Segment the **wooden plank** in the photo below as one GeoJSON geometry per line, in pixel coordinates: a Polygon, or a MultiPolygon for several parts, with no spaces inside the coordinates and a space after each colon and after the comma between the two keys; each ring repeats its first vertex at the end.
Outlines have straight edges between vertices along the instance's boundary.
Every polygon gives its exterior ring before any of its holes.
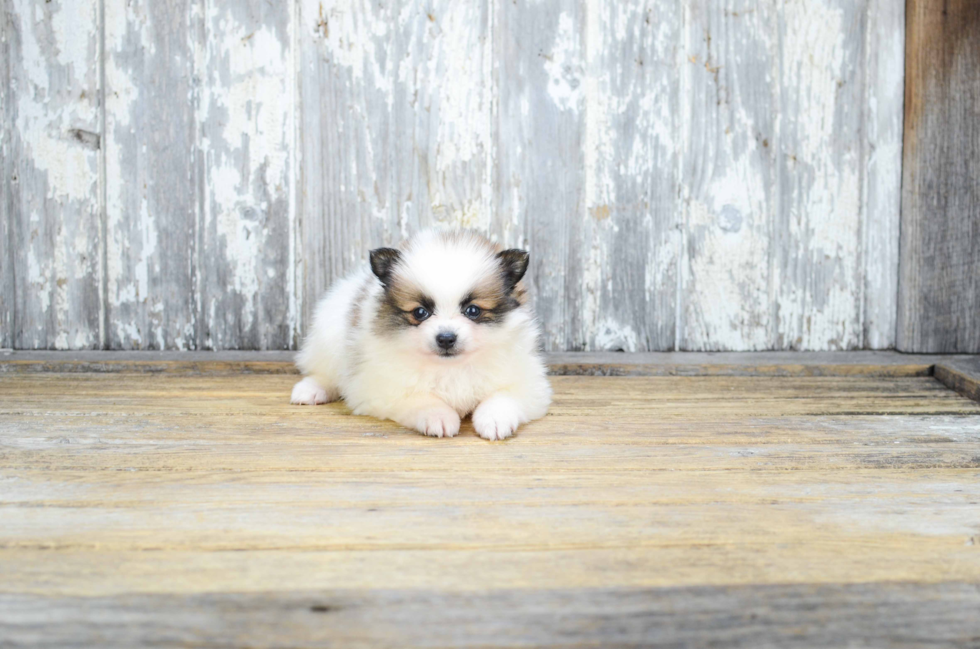
{"type": "Polygon", "coordinates": [[[585,224],[587,217],[585,157],[586,133],[586,1],[564,0],[550,3],[495,2],[494,29],[494,82],[498,97],[495,122],[494,204],[498,214],[493,231],[508,244],[527,248],[531,255],[529,282],[533,306],[543,330],[542,341],[546,350],[580,350],[588,348],[589,326],[583,319],[587,259],[581,256],[591,243],[586,237],[585,224]]]}
{"type": "Polygon", "coordinates": [[[10,150],[13,133],[12,117],[9,107],[9,97],[13,96],[10,83],[11,67],[11,51],[10,40],[7,35],[10,17],[5,3],[0,18],[0,91],[0,250],[4,251],[0,263],[0,349],[12,349],[14,334],[14,319],[15,283],[12,236],[13,232],[12,168],[8,169],[11,158],[10,150]]]}
{"type": "MultiPolygon", "coordinates": [[[[887,352],[728,352],[710,353],[688,352],[653,352],[626,354],[602,352],[550,353],[545,356],[550,373],[556,375],[640,376],[879,376],[906,377],[931,375],[935,364],[974,358],[970,356],[910,355],[887,352]]],[[[49,351],[8,351],[0,355],[0,372],[135,372],[228,373],[232,372],[269,373],[296,373],[292,352],[265,352],[243,351],[200,352],[107,351],[66,353],[49,351]]]]}
{"type": "Polygon", "coordinates": [[[980,359],[974,358],[958,358],[938,363],[935,367],[934,374],[937,379],[949,388],[971,399],[980,402],[980,359]]]}
{"type": "Polygon", "coordinates": [[[206,5],[203,52],[198,54],[205,69],[195,71],[203,84],[197,117],[201,125],[201,143],[205,177],[201,241],[199,295],[204,340],[200,346],[207,349],[285,349],[297,347],[296,246],[298,235],[293,192],[296,100],[293,37],[293,4],[244,0],[220,5],[206,5]]]}
{"type": "Polygon", "coordinates": [[[455,593],[391,589],[366,593],[327,589],[304,592],[205,594],[190,597],[146,594],[92,598],[0,594],[0,631],[16,646],[61,647],[89,646],[124,647],[143,645],[213,646],[227,643],[229,638],[247,638],[250,647],[280,647],[286,644],[310,647],[528,647],[623,647],[646,646],[806,647],[877,646],[971,646],[980,631],[977,612],[980,596],[975,585],[954,582],[933,584],[904,583],[748,586],[720,588],[688,587],[654,589],[601,587],[587,591],[561,592],[537,588],[455,593]],[[487,611],[507,611],[507,615],[488,615],[487,611]]]}
{"type": "Polygon", "coordinates": [[[771,103],[776,83],[772,69],[775,53],[772,35],[777,31],[779,12],[773,7],[752,2],[717,3],[696,1],[686,8],[681,95],[688,99],[681,108],[684,156],[681,192],[686,206],[682,226],[684,241],[678,300],[678,348],[684,350],[768,349],[777,348],[772,310],[770,268],[772,261],[770,222],[777,212],[774,193],[777,180],[775,127],[778,116],[771,103]]]}
{"type": "Polygon", "coordinates": [[[13,283],[4,289],[4,318],[8,345],[20,348],[63,349],[101,348],[99,263],[101,239],[100,232],[99,168],[100,129],[99,21],[96,3],[40,3],[23,0],[12,0],[3,4],[6,88],[5,111],[3,206],[8,254],[3,264],[4,283],[13,283]]]}
{"type": "Polygon", "coordinates": [[[570,242],[581,262],[583,286],[578,309],[584,311],[579,331],[572,333],[575,348],[631,352],[674,349],[677,275],[680,243],[677,214],[683,209],[677,194],[680,149],[678,140],[680,103],[676,45],[682,37],[683,4],[667,1],[650,3],[593,0],[586,3],[588,57],[583,84],[585,124],[584,165],[587,215],[583,222],[580,240],[570,242]]]}
{"type": "Polygon", "coordinates": [[[980,7],[969,0],[913,0],[907,3],[905,127],[897,348],[906,351],[943,352],[980,352],[980,328],[976,323],[980,308],[980,118],[980,7]]]}
{"type": "Polygon", "coordinates": [[[862,255],[864,259],[862,309],[863,347],[873,349],[894,348],[897,318],[899,241],[901,197],[904,87],[905,3],[888,0],[868,0],[864,44],[865,90],[863,114],[862,152],[864,166],[862,196],[863,222],[862,255]]]}
{"type": "MultiPolygon", "coordinates": [[[[862,181],[870,155],[863,141],[868,100],[877,101],[866,81],[865,50],[877,44],[867,42],[867,2],[836,0],[824,3],[786,3],[779,21],[779,45],[775,51],[774,72],[778,80],[779,130],[775,133],[777,178],[772,240],[774,298],[772,304],[777,348],[802,349],[857,349],[865,346],[862,302],[867,268],[862,256],[864,213],[862,181]]],[[[894,234],[889,215],[875,215],[883,219],[883,232],[894,234]]],[[[898,162],[888,158],[889,151],[881,151],[882,162],[898,162]]],[[[882,104],[886,108],[897,114],[897,104],[882,104]]],[[[884,254],[889,248],[878,248],[875,253],[884,254]]]]}
{"type": "Polygon", "coordinates": [[[199,349],[206,335],[197,314],[199,275],[202,162],[196,147],[198,139],[195,108],[198,101],[202,70],[195,68],[202,27],[192,14],[197,6],[193,0],[163,3],[146,0],[106,0],[104,7],[105,23],[106,132],[105,137],[107,242],[107,343],[113,349],[199,349]]]}
{"type": "Polygon", "coordinates": [[[302,162],[304,265],[303,314],[307,323],[317,300],[331,283],[365,260],[368,249],[397,243],[422,227],[439,223],[461,225],[486,231],[490,221],[489,176],[490,141],[489,22],[486,5],[438,0],[407,0],[391,3],[302,0],[300,21],[302,162]]]}

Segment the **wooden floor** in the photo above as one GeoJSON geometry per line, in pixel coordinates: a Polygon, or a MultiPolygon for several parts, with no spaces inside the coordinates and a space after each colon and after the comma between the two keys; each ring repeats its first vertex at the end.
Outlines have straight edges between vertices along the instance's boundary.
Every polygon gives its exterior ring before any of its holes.
{"type": "Polygon", "coordinates": [[[457,439],[425,439],[391,423],[350,416],[341,403],[313,408],[287,405],[294,376],[269,374],[38,373],[0,373],[0,646],[480,647],[517,646],[980,646],[980,405],[949,390],[932,377],[553,377],[556,398],[550,414],[502,444],[476,438],[468,421],[457,439]]]}

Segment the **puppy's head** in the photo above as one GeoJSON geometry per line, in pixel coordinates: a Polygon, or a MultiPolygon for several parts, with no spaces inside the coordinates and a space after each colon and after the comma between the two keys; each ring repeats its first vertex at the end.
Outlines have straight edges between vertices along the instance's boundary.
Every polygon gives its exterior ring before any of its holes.
{"type": "Polygon", "coordinates": [[[526,293],[522,280],[528,266],[528,254],[521,250],[499,250],[482,236],[465,232],[426,232],[411,240],[403,250],[380,248],[370,252],[371,269],[385,289],[374,326],[376,333],[411,351],[439,359],[463,357],[499,342],[505,334],[510,314],[526,302],[526,293]]]}

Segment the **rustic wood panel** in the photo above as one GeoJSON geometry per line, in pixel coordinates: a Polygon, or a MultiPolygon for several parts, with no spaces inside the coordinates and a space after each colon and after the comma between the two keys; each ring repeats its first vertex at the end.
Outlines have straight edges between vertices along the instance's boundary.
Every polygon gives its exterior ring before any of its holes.
{"type": "Polygon", "coordinates": [[[232,638],[246,638],[250,648],[282,647],[286,642],[307,647],[569,647],[572,639],[576,648],[656,646],[720,646],[753,649],[770,646],[806,649],[817,647],[866,646],[935,646],[970,647],[980,632],[980,590],[974,585],[954,582],[937,584],[898,583],[661,588],[602,588],[573,592],[520,589],[454,593],[388,590],[361,594],[344,590],[322,590],[299,593],[245,593],[184,596],[144,594],[95,598],[0,594],[0,629],[15,646],[57,647],[98,646],[127,648],[140,645],[220,646],[232,638]],[[487,611],[507,611],[500,615],[487,615],[487,611]]]}
{"type": "Polygon", "coordinates": [[[198,261],[198,299],[203,339],[199,346],[208,349],[280,349],[297,347],[297,226],[294,196],[296,81],[293,39],[293,2],[270,3],[263,0],[242,0],[231,3],[205,3],[203,39],[198,46],[200,95],[196,116],[201,128],[200,154],[204,167],[204,190],[198,261]]]}
{"type": "Polygon", "coordinates": [[[862,252],[864,258],[863,293],[863,345],[871,349],[883,349],[895,346],[898,297],[898,272],[901,193],[904,89],[905,2],[888,0],[869,0],[865,30],[864,57],[865,90],[862,140],[864,161],[862,206],[864,210],[862,252]]]}
{"type": "Polygon", "coordinates": [[[12,135],[12,124],[8,100],[11,95],[10,75],[11,71],[11,49],[10,40],[7,35],[11,18],[5,3],[0,16],[0,249],[3,253],[0,263],[0,348],[12,349],[14,336],[14,318],[15,282],[12,239],[13,227],[12,174],[13,168],[9,161],[12,135]]]}
{"type": "Polygon", "coordinates": [[[715,621],[746,646],[774,646],[787,637],[806,647],[862,637],[871,645],[926,639],[934,643],[973,637],[980,561],[976,508],[980,449],[980,407],[929,378],[555,377],[555,406],[504,444],[478,440],[467,421],[459,438],[435,440],[365,417],[352,417],[341,404],[306,409],[287,404],[291,376],[233,374],[205,377],[133,374],[0,374],[0,486],[4,523],[0,531],[0,635],[28,645],[59,646],[112,630],[114,637],[225,644],[247,637],[257,647],[287,636],[298,646],[393,643],[492,646],[543,644],[608,647],[612,638],[648,640],[653,630],[697,646],[716,636],[715,621]]]}
{"type": "MultiPolygon", "coordinates": [[[[4,171],[5,258],[0,327],[13,346],[160,349],[294,348],[317,297],[375,246],[397,243],[424,225],[462,225],[486,232],[504,244],[531,248],[533,296],[549,350],[855,349],[891,347],[895,340],[904,7],[888,0],[825,0],[809,3],[571,0],[554,3],[424,0],[384,3],[311,0],[153,3],[104,0],[105,90],[100,87],[98,6],[11,4],[5,94],[4,164],[21,159],[24,137],[73,148],[72,179],[90,171],[83,202],[50,199],[40,228],[28,229],[33,207],[49,191],[4,171]],[[22,81],[37,73],[56,86],[68,63],[50,34],[66,11],[87,13],[87,32],[70,36],[86,75],[56,103],[46,94],[29,94],[45,118],[27,123],[20,116],[22,81]],[[31,43],[45,45],[22,54],[21,8],[31,13],[31,43]],[[99,145],[104,149],[104,207],[100,207],[99,145]],[[45,126],[75,113],[80,125],[45,126]],[[105,134],[101,134],[100,92],[105,95],[105,134]]],[[[63,150],[48,162],[67,165],[63,150]]]]}
{"type": "Polygon", "coordinates": [[[894,343],[895,269],[897,254],[897,212],[895,202],[900,154],[901,71],[893,62],[901,57],[894,33],[901,25],[902,12],[891,5],[842,1],[759,6],[755,3],[690,3],[685,74],[690,105],[684,108],[690,155],[685,161],[684,186],[687,207],[683,229],[685,240],[679,316],[681,349],[841,349],[889,347],[894,343]]]}
{"type": "Polygon", "coordinates": [[[905,139],[902,196],[901,257],[897,345],[902,351],[980,352],[980,168],[980,6],[969,0],[912,0],[908,2],[905,110],[905,139]]]}
{"type": "Polygon", "coordinates": [[[299,38],[301,76],[303,271],[302,310],[307,321],[313,307],[330,283],[364,261],[369,248],[398,243],[421,227],[443,223],[487,230],[490,208],[489,170],[490,144],[489,21],[486,6],[440,0],[405,0],[395,3],[302,1],[299,38]]]}
{"type": "MultiPolygon", "coordinates": [[[[862,257],[864,221],[869,217],[863,198],[862,176],[867,173],[869,155],[863,140],[869,101],[878,101],[877,92],[869,93],[865,48],[877,48],[865,26],[870,2],[834,1],[784,4],[778,22],[778,44],[772,60],[773,76],[779,81],[774,96],[779,123],[775,136],[776,177],[771,247],[774,291],[770,304],[775,329],[774,347],[782,349],[857,349],[865,346],[862,298],[867,267],[862,257]]],[[[880,214],[887,234],[898,234],[890,225],[893,214],[880,214]]],[[[896,113],[897,104],[890,103],[891,110],[896,113]]]]}
{"type": "Polygon", "coordinates": [[[772,278],[772,221],[780,216],[776,202],[777,183],[775,127],[780,115],[772,94],[780,82],[773,67],[778,63],[775,54],[779,12],[774,5],[745,1],[729,2],[687,2],[684,41],[684,56],[678,72],[682,77],[684,151],[682,189],[685,205],[682,228],[684,239],[681,282],[678,298],[678,348],[683,349],[765,349],[775,347],[774,298],[772,278]]]}
{"type": "Polygon", "coordinates": [[[587,8],[585,0],[565,0],[549,3],[495,2],[494,35],[494,77],[498,94],[495,121],[495,206],[497,218],[496,228],[510,245],[526,246],[531,252],[529,280],[534,307],[543,329],[543,342],[546,349],[583,349],[587,347],[584,307],[586,262],[582,250],[588,250],[584,229],[586,172],[584,147],[586,143],[585,105],[587,8]]]}
{"type": "Polygon", "coordinates": [[[18,348],[85,349],[101,347],[99,148],[101,132],[99,46],[99,19],[96,3],[41,3],[28,0],[11,0],[3,4],[5,85],[3,151],[4,167],[2,207],[6,250],[3,265],[5,343],[18,348]]]}
{"type": "Polygon", "coordinates": [[[199,281],[198,256],[206,253],[200,247],[202,161],[197,148],[198,136],[195,109],[202,72],[195,64],[202,25],[191,13],[202,8],[193,0],[157,3],[151,0],[105,0],[106,96],[105,150],[106,168],[107,272],[108,347],[115,349],[194,349],[202,346],[197,295],[199,281]]]}
{"type": "Polygon", "coordinates": [[[678,257],[681,245],[678,214],[683,210],[677,192],[682,152],[677,137],[680,125],[679,76],[674,72],[681,49],[684,7],[680,2],[597,2],[587,2],[586,31],[588,58],[582,85],[586,123],[584,151],[586,213],[565,216],[583,219],[582,229],[570,243],[583,266],[581,293],[573,310],[582,312],[578,331],[572,330],[566,349],[628,350],[671,349],[675,346],[678,257]]]}

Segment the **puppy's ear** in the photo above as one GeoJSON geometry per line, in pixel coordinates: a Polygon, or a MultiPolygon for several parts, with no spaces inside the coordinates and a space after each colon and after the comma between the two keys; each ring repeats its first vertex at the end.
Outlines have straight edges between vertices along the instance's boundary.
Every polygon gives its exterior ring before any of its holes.
{"type": "Polygon", "coordinates": [[[508,249],[497,254],[497,258],[500,260],[502,277],[504,285],[507,290],[512,290],[515,286],[523,277],[527,270],[529,262],[529,255],[526,251],[518,249],[508,249]]]}
{"type": "Polygon", "coordinates": [[[370,263],[373,274],[385,285],[388,286],[395,264],[400,260],[401,256],[400,251],[390,248],[380,248],[370,251],[370,263]]]}

